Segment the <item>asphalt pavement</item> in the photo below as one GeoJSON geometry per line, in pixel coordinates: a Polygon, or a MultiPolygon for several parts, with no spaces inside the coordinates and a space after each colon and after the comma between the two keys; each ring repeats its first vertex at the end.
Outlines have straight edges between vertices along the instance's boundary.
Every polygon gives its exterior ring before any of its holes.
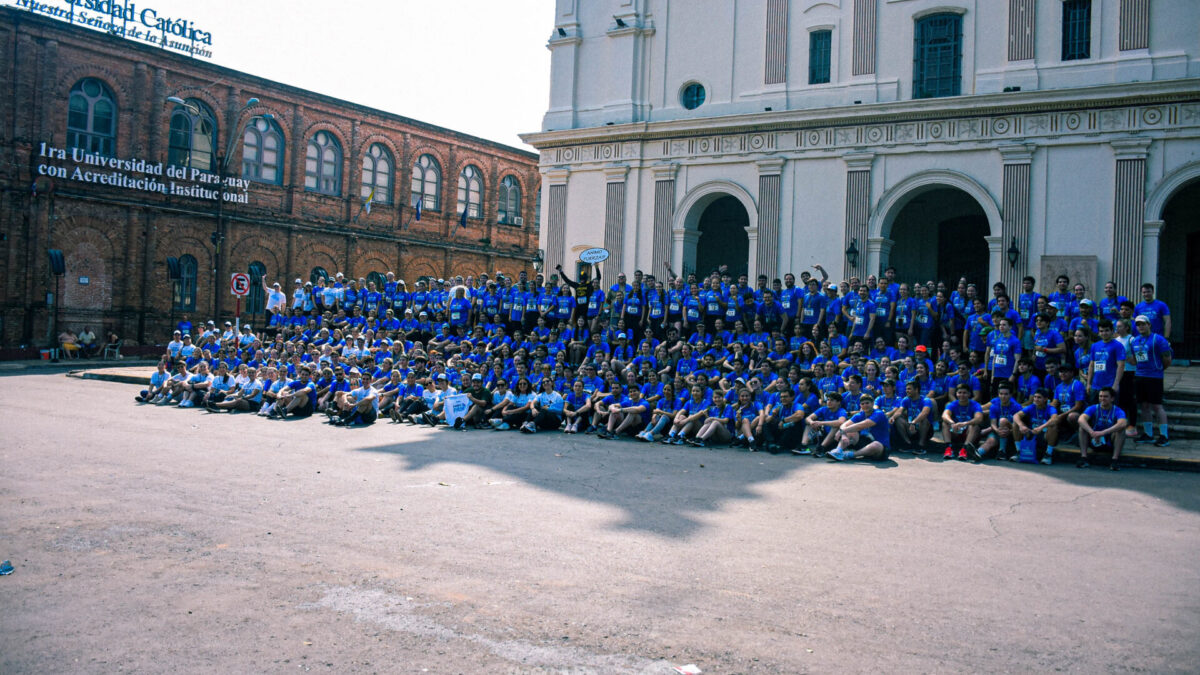
{"type": "Polygon", "coordinates": [[[1200,474],[968,463],[901,455],[887,462],[846,464],[725,449],[703,450],[539,433],[457,432],[379,423],[370,429],[334,429],[314,419],[287,421],[135,405],[132,385],[42,374],[0,379],[5,428],[0,450],[0,560],[11,559],[16,572],[0,579],[0,673],[85,672],[595,672],[669,673],[691,663],[706,673],[1049,671],[1195,672],[1200,659],[1200,474]]]}

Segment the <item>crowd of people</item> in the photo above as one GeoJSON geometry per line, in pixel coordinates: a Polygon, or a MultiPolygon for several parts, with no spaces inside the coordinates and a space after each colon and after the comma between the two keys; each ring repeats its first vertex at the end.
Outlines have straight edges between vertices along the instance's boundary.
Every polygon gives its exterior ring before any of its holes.
{"type": "Polygon", "coordinates": [[[1171,365],[1170,311],[1147,283],[1131,301],[1109,281],[1098,298],[1064,275],[1047,294],[1028,276],[1014,297],[998,282],[988,297],[967,281],[899,283],[895,271],[832,283],[822,266],[780,279],[733,277],[724,267],[706,276],[635,274],[602,281],[600,266],[579,265],[575,280],[559,266],[556,274],[475,276],[419,280],[411,287],[391,274],[379,282],[337,276],[306,283],[296,278],[290,294],[264,281],[269,320],[260,327],[181,321],[140,402],[256,414],[270,418],[327,416],[329,424],[360,427],[377,421],[531,433],[554,431],[703,447],[716,444],[845,460],[887,458],[891,452],[942,452],[945,459],[1053,462],[1056,447],[1075,445],[1085,468],[1097,452],[1111,453],[1114,471],[1126,442],[1169,444],[1163,401],[1163,371],[1171,365]]]}

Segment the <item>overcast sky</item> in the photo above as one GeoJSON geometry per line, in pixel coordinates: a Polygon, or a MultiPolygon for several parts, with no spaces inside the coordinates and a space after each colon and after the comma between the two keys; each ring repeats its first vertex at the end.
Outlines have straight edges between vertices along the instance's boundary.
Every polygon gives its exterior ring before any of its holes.
{"type": "MultiPolygon", "coordinates": [[[[212,57],[206,61],[528,150],[516,134],[540,129],[542,115],[548,106],[549,52],[545,45],[553,28],[555,0],[206,0],[133,0],[139,10],[152,6],[160,17],[185,18],[213,35],[212,57]]],[[[44,0],[52,4],[65,5],[62,0],[44,0]]]]}

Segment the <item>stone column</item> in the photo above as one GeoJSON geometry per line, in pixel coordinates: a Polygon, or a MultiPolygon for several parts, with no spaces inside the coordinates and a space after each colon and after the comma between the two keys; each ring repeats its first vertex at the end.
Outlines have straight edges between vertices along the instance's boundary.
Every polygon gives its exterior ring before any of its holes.
{"type": "Polygon", "coordinates": [[[1151,142],[1150,138],[1127,138],[1111,141],[1116,162],[1113,243],[1113,255],[1110,270],[1110,278],[1116,283],[1118,292],[1129,297],[1135,297],[1143,274],[1142,268],[1143,257],[1142,253],[1146,182],[1146,159],[1151,142]]]}
{"type": "Polygon", "coordinates": [[[606,190],[604,231],[604,247],[609,250],[610,256],[606,268],[611,271],[610,275],[613,279],[618,274],[624,271],[625,213],[626,178],[629,169],[628,165],[605,166],[606,190]]]}
{"type": "Polygon", "coordinates": [[[700,236],[699,231],[681,227],[672,230],[672,267],[677,274],[686,276],[684,269],[684,260],[695,260],[697,246],[700,236]]]}
{"type": "Polygon", "coordinates": [[[876,72],[876,61],[875,54],[877,13],[876,0],[853,0],[853,32],[852,55],[852,76],[871,75],[876,72]]]}
{"type": "Polygon", "coordinates": [[[565,168],[547,170],[544,175],[545,184],[548,189],[548,203],[547,216],[545,220],[546,234],[544,238],[546,245],[545,264],[550,269],[559,264],[566,265],[565,254],[565,224],[567,201],[567,185],[569,174],[569,170],[565,168]]]}
{"type": "Polygon", "coordinates": [[[655,184],[651,266],[649,271],[657,276],[664,274],[666,265],[671,264],[671,233],[675,210],[675,177],[678,167],[675,162],[652,167],[655,184]]]}
{"type": "Polygon", "coordinates": [[[1165,223],[1161,220],[1143,222],[1142,239],[1142,265],[1141,282],[1158,285],[1158,267],[1161,231],[1165,223]]]}
{"type": "Polygon", "coordinates": [[[856,275],[865,278],[866,274],[872,271],[877,272],[881,262],[877,252],[874,258],[869,254],[870,188],[871,168],[875,154],[867,152],[855,152],[842,156],[847,165],[846,202],[843,250],[847,250],[853,242],[860,252],[856,267],[851,267],[845,258],[841,257],[845,278],[856,275]],[[867,255],[860,255],[868,247],[867,255]]]}
{"type": "Polygon", "coordinates": [[[754,254],[750,267],[754,276],[765,274],[770,278],[775,278],[778,274],[778,265],[780,241],[781,191],[781,175],[785,160],[781,158],[770,158],[756,162],[759,175],[758,213],[757,232],[751,242],[751,250],[754,254]]]}
{"type": "Polygon", "coordinates": [[[878,269],[876,273],[882,275],[883,270],[885,270],[890,258],[890,253],[895,241],[885,237],[869,237],[867,240],[867,250],[866,252],[868,261],[874,260],[879,261],[877,265],[867,269],[878,269]]]}
{"type": "Polygon", "coordinates": [[[989,252],[989,260],[988,287],[987,291],[990,298],[990,287],[997,281],[1001,280],[1002,270],[1007,264],[1005,257],[1005,245],[1002,236],[996,235],[994,236],[988,236],[984,238],[988,246],[989,252]]]}
{"type": "Polygon", "coordinates": [[[998,272],[993,269],[992,276],[998,277],[1005,285],[1010,295],[1015,297],[1021,287],[1020,280],[1030,269],[1028,254],[1030,249],[1029,236],[1031,176],[1031,162],[1035,146],[1027,144],[1003,146],[999,148],[1003,163],[1002,228],[1000,235],[1005,253],[1014,240],[1022,253],[1015,267],[1008,263],[1006,252],[998,272]]]}

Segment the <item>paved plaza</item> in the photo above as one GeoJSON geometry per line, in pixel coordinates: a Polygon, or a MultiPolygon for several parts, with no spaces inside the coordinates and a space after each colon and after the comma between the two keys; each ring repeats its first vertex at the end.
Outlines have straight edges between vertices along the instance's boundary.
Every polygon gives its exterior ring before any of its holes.
{"type": "Polygon", "coordinates": [[[5,433],[0,448],[0,559],[12,559],[16,573],[0,579],[0,672],[577,672],[672,673],[671,666],[695,664],[706,673],[1005,671],[1193,671],[1200,660],[1200,474],[971,464],[901,456],[882,464],[840,464],[792,457],[602,441],[590,437],[419,429],[382,423],[367,429],[338,429],[310,420],[276,421],[134,405],[134,385],[28,373],[0,378],[5,433]]]}

